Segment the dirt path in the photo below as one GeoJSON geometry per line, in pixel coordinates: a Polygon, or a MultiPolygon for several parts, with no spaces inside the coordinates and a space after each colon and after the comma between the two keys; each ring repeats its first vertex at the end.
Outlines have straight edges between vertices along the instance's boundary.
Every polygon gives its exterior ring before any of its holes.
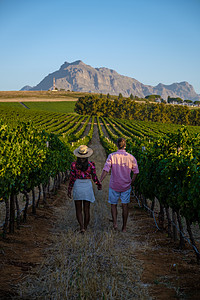
{"type": "MultiPolygon", "coordinates": [[[[140,278],[142,271],[142,264],[135,258],[135,250],[137,246],[133,239],[130,239],[130,232],[123,234],[121,231],[113,232],[110,220],[110,208],[107,203],[109,178],[105,178],[102,191],[98,191],[95,185],[94,188],[96,201],[91,208],[91,220],[89,228],[84,237],[75,231],[78,226],[75,216],[74,204],[72,200],[63,201],[63,205],[55,208],[55,213],[57,216],[57,221],[54,229],[52,233],[55,238],[51,248],[47,250],[47,259],[39,270],[37,278],[30,276],[20,288],[23,297],[30,297],[34,294],[38,297],[47,297],[51,295],[52,299],[151,299],[147,295],[146,289],[140,278]]],[[[100,176],[106,157],[105,151],[100,144],[97,131],[97,127],[95,124],[94,129],[94,137],[89,145],[94,151],[94,155],[90,158],[95,162],[98,176],[100,176]]],[[[119,221],[119,229],[121,226],[121,215],[119,221]]]]}
{"type": "MultiPolygon", "coordinates": [[[[199,281],[200,275],[200,269],[196,264],[190,248],[180,252],[165,234],[157,231],[153,219],[143,210],[139,208],[135,201],[131,200],[127,234],[120,231],[114,232],[110,220],[110,207],[107,202],[108,194],[109,176],[103,181],[103,191],[98,191],[94,185],[96,201],[91,207],[91,220],[88,230],[84,236],[75,231],[79,228],[75,216],[74,202],[67,198],[66,185],[62,185],[57,195],[50,201],[51,205],[48,210],[38,210],[37,217],[29,215],[28,222],[16,235],[10,237],[6,243],[0,243],[0,257],[5,264],[1,270],[2,277],[0,289],[0,299],[27,299],[83,299],[87,300],[94,299],[157,299],[161,300],[176,299],[199,299],[200,285],[199,281]]],[[[97,128],[95,124],[93,138],[90,145],[95,152],[91,158],[96,164],[97,174],[99,178],[106,158],[106,154],[99,141],[97,128]]],[[[121,208],[119,204],[118,225],[121,229],[121,208]]]]}

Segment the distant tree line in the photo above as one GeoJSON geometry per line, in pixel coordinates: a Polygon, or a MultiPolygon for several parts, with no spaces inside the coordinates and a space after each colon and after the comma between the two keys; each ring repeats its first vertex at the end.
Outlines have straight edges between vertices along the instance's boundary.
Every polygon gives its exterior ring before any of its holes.
{"type": "Polygon", "coordinates": [[[174,105],[167,105],[163,103],[150,103],[147,101],[142,102],[138,102],[129,98],[125,99],[119,97],[113,100],[108,97],[96,96],[92,95],[90,96],[80,97],[76,103],[75,108],[75,112],[82,115],[92,115],[124,119],[132,119],[137,120],[158,122],[167,123],[172,123],[199,126],[200,124],[200,109],[191,109],[186,106],[174,105]]]}

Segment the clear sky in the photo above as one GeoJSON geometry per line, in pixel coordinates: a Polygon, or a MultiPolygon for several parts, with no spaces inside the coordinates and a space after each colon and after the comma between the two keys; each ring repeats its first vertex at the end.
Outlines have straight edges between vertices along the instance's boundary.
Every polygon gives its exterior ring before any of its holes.
{"type": "Polygon", "coordinates": [[[62,64],[66,61],[70,63],[76,60],[81,60],[85,63],[95,68],[104,67],[115,70],[122,75],[134,78],[145,84],[154,86],[160,83],[169,84],[176,82],[186,81],[193,85],[196,92],[200,94],[200,0],[98,0],[0,0],[0,90],[19,90],[26,85],[35,86],[47,75],[59,69],[62,64]]]}

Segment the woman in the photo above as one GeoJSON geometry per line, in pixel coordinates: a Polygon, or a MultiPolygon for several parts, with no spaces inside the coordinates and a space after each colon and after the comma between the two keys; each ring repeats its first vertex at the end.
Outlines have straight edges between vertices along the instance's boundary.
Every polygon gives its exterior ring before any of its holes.
{"type": "Polygon", "coordinates": [[[94,182],[97,186],[99,191],[102,189],[102,185],[98,179],[96,173],[95,163],[88,160],[88,156],[89,157],[93,154],[93,150],[85,145],[81,145],[80,147],[74,150],[74,154],[77,158],[77,160],[71,164],[70,178],[69,182],[68,191],[68,195],[70,199],[71,197],[72,187],[73,189],[73,200],[75,201],[76,215],[78,222],[80,226],[80,233],[84,233],[89,223],[90,219],[90,203],[95,201],[93,189],[91,179],[92,178],[94,182]],[[83,207],[84,217],[83,219],[82,208],[83,207]]]}

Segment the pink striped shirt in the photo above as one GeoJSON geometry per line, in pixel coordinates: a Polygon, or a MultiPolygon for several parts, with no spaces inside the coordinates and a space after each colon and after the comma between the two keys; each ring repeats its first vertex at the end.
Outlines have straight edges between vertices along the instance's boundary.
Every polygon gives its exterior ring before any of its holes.
{"type": "Polygon", "coordinates": [[[111,175],[109,187],[116,191],[117,192],[123,192],[127,190],[131,187],[131,172],[132,170],[134,174],[138,174],[139,172],[137,161],[134,156],[130,154],[123,149],[120,149],[116,152],[109,154],[103,169],[107,172],[111,171],[111,175]]]}

